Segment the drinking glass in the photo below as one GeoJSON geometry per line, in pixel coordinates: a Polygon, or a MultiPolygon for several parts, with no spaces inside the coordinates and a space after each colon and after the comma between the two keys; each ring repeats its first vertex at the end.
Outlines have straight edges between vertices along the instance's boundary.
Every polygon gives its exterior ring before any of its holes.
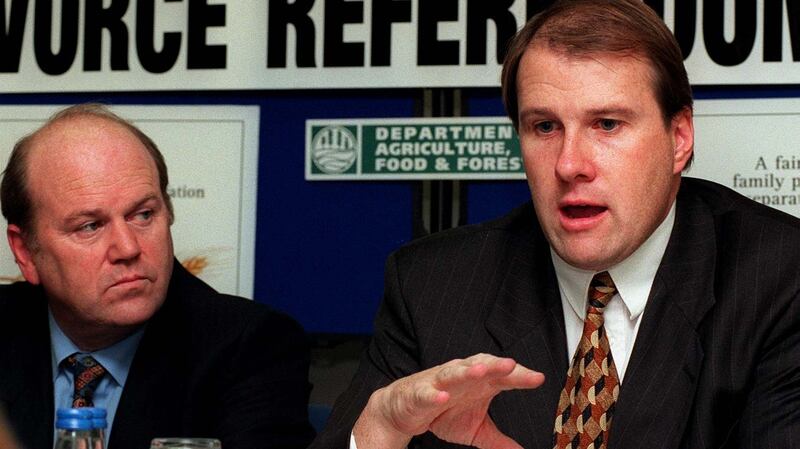
{"type": "Polygon", "coordinates": [[[221,449],[221,444],[219,440],[206,438],[154,438],[151,442],[150,449],[221,449]]]}

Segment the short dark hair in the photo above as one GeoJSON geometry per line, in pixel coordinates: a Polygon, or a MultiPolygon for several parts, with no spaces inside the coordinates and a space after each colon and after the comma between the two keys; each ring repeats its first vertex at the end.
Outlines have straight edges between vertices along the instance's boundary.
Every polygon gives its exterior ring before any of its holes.
{"type": "Polygon", "coordinates": [[[163,156],[154,142],[145,134],[130,122],[113,113],[104,105],[96,103],[85,103],[68,107],[57,112],[48,119],[46,123],[35,131],[20,139],[14,146],[0,184],[0,204],[3,215],[9,223],[19,226],[24,235],[33,235],[33,206],[28,184],[27,167],[27,161],[32,141],[44,130],[56,123],[66,120],[79,117],[93,117],[103,119],[120,125],[132,133],[144,146],[155,164],[159,178],[159,186],[169,214],[171,223],[174,215],[171,201],[167,192],[168,180],[168,172],[163,156]]]}
{"type": "Polygon", "coordinates": [[[692,109],[692,94],[681,51],[675,37],[658,15],[641,0],[560,0],[530,19],[510,41],[501,76],[502,94],[506,110],[516,129],[519,129],[519,111],[517,85],[517,78],[520,62],[525,52],[535,40],[570,55],[580,56],[605,53],[637,56],[646,59],[652,68],[654,91],[666,124],[683,109],[692,109]]]}

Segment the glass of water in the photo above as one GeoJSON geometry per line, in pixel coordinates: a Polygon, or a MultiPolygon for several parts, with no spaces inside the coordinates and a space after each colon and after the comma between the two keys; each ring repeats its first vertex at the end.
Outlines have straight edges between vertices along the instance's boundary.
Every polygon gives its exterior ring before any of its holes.
{"type": "Polygon", "coordinates": [[[218,439],[200,438],[156,438],[151,441],[150,449],[221,449],[221,443],[218,439]]]}

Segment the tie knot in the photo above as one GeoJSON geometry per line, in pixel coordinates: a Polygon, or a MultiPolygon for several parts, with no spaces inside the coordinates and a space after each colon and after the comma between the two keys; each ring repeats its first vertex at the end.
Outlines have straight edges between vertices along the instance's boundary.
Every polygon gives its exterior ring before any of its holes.
{"type": "Polygon", "coordinates": [[[595,313],[602,313],[603,310],[617,291],[614,283],[610,275],[607,271],[595,274],[595,275],[591,281],[588,296],[590,311],[592,313],[592,308],[596,309],[595,313]]]}
{"type": "Polygon", "coordinates": [[[74,381],[73,407],[80,407],[93,406],[93,394],[106,372],[105,368],[90,355],[86,354],[75,353],[64,359],[64,366],[73,373],[74,381]]]}

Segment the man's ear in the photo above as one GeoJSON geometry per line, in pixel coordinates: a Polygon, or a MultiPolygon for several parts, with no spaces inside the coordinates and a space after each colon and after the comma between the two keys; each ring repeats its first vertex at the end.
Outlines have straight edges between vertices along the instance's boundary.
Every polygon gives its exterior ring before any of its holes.
{"type": "Polygon", "coordinates": [[[19,226],[12,224],[8,224],[7,233],[8,242],[17,264],[25,279],[30,283],[35,285],[40,283],[39,275],[32,256],[33,252],[29,244],[29,238],[26,238],[19,226]]]}
{"type": "Polygon", "coordinates": [[[673,174],[680,174],[687,166],[693,153],[694,138],[693,117],[691,109],[687,107],[680,111],[673,117],[671,125],[671,130],[674,152],[674,161],[673,174]]]}

